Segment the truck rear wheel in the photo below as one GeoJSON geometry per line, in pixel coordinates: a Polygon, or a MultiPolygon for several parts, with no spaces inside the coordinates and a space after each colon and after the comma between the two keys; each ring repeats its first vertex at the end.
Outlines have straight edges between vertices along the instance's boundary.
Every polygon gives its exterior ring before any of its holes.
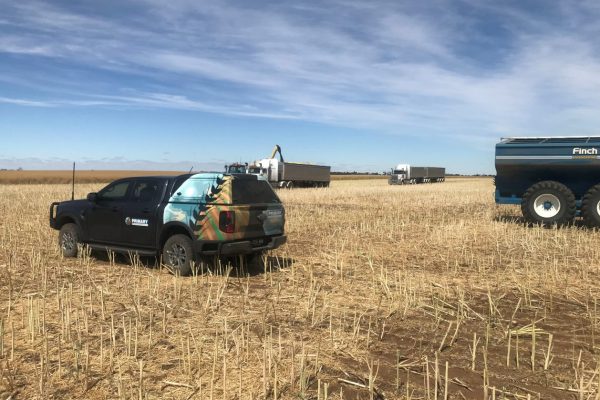
{"type": "Polygon", "coordinates": [[[62,253],[64,257],[76,257],[78,252],[78,244],[80,241],[79,227],[74,223],[67,223],[62,226],[59,233],[59,245],[61,249],[62,253]]]}
{"type": "Polygon", "coordinates": [[[599,184],[592,187],[584,196],[582,200],[581,211],[584,221],[589,227],[600,227],[600,184],[599,184]]]}
{"type": "Polygon", "coordinates": [[[182,276],[187,276],[191,274],[192,270],[192,264],[194,260],[192,241],[189,237],[183,234],[177,234],[172,236],[168,239],[163,247],[162,255],[163,261],[172,271],[174,274],[178,274],[182,276]]]}
{"type": "Polygon", "coordinates": [[[525,193],[521,205],[523,215],[527,221],[540,224],[547,225],[557,224],[562,225],[570,222],[574,219],[576,211],[576,204],[574,195],[566,186],[558,182],[552,181],[543,181],[532,185],[525,193]]]}

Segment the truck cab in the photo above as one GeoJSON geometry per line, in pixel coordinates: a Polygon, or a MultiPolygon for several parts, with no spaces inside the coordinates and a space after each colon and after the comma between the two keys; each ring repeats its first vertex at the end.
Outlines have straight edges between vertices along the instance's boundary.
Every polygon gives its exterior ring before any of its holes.
{"type": "Polygon", "coordinates": [[[65,256],[76,257],[79,243],[95,248],[107,249],[119,252],[136,252],[142,255],[162,255],[162,261],[175,272],[184,275],[191,274],[194,263],[199,255],[241,255],[254,254],[279,247],[287,240],[284,233],[285,215],[283,205],[266,180],[254,175],[242,174],[205,173],[172,177],[137,177],[121,179],[111,183],[97,193],[89,193],[86,199],[54,203],[50,206],[50,226],[59,231],[59,244],[65,256]]]}
{"type": "Polygon", "coordinates": [[[400,184],[409,183],[410,176],[409,177],[410,166],[406,164],[399,164],[391,170],[391,173],[388,184],[400,184]]]}

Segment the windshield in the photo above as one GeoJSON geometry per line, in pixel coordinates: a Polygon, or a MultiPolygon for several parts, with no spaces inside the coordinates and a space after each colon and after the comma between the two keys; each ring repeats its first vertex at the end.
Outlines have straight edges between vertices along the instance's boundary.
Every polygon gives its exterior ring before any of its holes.
{"type": "Polygon", "coordinates": [[[251,174],[261,174],[261,172],[262,172],[260,167],[250,167],[248,171],[251,174]]]}
{"type": "Polygon", "coordinates": [[[228,168],[228,172],[231,173],[246,173],[246,166],[244,165],[230,165],[228,168]]]}
{"type": "Polygon", "coordinates": [[[393,173],[396,174],[404,174],[407,172],[404,170],[394,170],[393,173]]]}

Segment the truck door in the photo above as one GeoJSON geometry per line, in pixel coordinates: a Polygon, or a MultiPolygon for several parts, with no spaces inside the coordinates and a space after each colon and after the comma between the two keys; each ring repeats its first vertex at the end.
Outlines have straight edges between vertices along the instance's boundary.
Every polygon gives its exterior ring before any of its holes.
{"type": "Polygon", "coordinates": [[[133,247],[154,248],[156,244],[157,227],[161,221],[158,220],[158,210],[163,196],[166,185],[166,181],[162,179],[144,178],[135,181],[128,200],[123,208],[123,217],[124,221],[123,230],[123,242],[133,247]]]}
{"type": "Polygon", "coordinates": [[[84,215],[86,228],[88,235],[92,242],[105,243],[120,243],[122,236],[122,228],[123,224],[122,217],[123,207],[126,202],[128,193],[132,182],[128,180],[113,182],[98,193],[95,201],[90,209],[84,215]]]}

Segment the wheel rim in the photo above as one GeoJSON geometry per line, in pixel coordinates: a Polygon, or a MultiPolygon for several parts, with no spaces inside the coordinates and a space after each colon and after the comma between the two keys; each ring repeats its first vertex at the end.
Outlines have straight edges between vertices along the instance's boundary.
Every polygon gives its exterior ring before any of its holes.
{"type": "Polygon", "coordinates": [[[179,269],[185,265],[187,261],[187,256],[185,248],[179,244],[173,244],[166,252],[168,261],[170,265],[179,269]]]}
{"type": "Polygon", "coordinates": [[[64,232],[62,235],[61,246],[64,251],[72,251],[76,246],[76,241],[74,235],[70,232],[64,232]]]}
{"type": "Polygon", "coordinates": [[[534,204],[534,209],[537,215],[543,218],[551,218],[557,216],[561,209],[561,203],[558,197],[552,194],[547,193],[539,196],[535,199],[534,204]]]}
{"type": "Polygon", "coordinates": [[[596,206],[596,210],[597,214],[595,215],[600,216],[600,201],[597,201],[596,206]]]}

